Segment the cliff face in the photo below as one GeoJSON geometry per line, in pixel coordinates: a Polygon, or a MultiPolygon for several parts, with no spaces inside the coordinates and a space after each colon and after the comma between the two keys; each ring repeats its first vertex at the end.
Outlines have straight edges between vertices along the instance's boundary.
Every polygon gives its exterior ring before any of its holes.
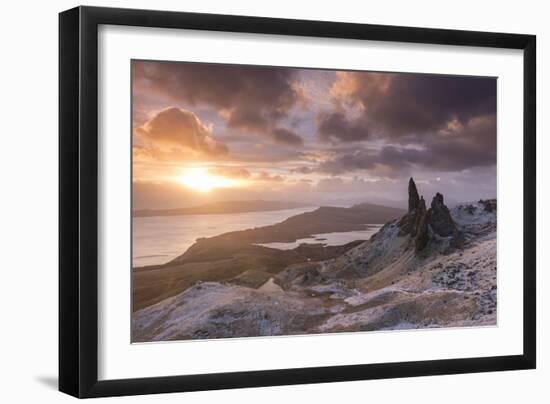
{"type": "Polygon", "coordinates": [[[409,210],[400,219],[388,222],[370,240],[357,245],[333,259],[296,264],[284,267],[259,287],[230,277],[210,282],[198,282],[178,295],[136,312],[133,321],[133,341],[148,341],[178,339],[220,338],[418,328],[496,325],[496,200],[490,200],[447,208],[442,194],[436,194],[428,209],[412,178],[409,182],[409,210]]]}

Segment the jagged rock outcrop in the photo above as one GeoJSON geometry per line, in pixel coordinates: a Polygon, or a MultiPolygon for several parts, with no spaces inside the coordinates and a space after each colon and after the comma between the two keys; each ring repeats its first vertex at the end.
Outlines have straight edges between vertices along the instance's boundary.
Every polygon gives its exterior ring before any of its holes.
{"type": "Polygon", "coordinates": [[[420,198],[417,189],[416,185],[412,177],[411,177],[409,181],[408,190],[408,212],[401,219],[399,224],[400,228],[400,235],[403,236],[409,234],[413,237],[415,236],[417,228],[419,215],[419,208],[421,211],[421,200],[424,205],[424,211],[425,209],[425,204],[424,200],[420,198]]]}
{"type": "Polygon", "coordinates": [[[422,197],[419,202],[418,206],[415,211],[415,220],[416,218],[414,229],[414,243],[416,251],[421,251],[425,248],[429,241],[428,215],[424,198],[422,197]]]}
{"type": "Polygon", "coordinates": [[[429,215],[430,226],[434,233],[442,237],[451,237],[450,246],[454,248],[458,248],[462,246],[464,239],[452,217],[448,208],[444,203],[444,196],[438,192],[433,198],[429,215]]]}
{"type": "Polygon", "coordinates": [[[417,189],[416,185],[412,177],[411,177],[409,181],[408,190],[408,212],[412,212],[416,210],[418,207],[420,203],[420,198],[417,189]]]}
{"type": "Polygon", "coordinates": [[[424,198],[419,196],[414,180],[410,177],[408,189],[409,196],[408,201],[408,210],[407,214],[403,216],[399,223],[400,229],[400,235],[410,235],[413,241],[415,250],[418,252],[424,250],[431,240],[437,236],[445,238],[451,238],[449,245],[453,248],[458,248],[462,245],[464,240],[462,235],[452,217],[448,208],[445,204],[443,195],[438,192],[434,197],[431,203],[430,209],[427,210],[424,198]]]}
{"type": "Polygon", "coordinates": [[[456,224],[454,222],[447,207],[444,203],[443,195],[438,192],[434,197],[431,204],[430,219],[430,224],[435,233],[441,236],[446,237],[453,235],[457,230],[456,224]]]}

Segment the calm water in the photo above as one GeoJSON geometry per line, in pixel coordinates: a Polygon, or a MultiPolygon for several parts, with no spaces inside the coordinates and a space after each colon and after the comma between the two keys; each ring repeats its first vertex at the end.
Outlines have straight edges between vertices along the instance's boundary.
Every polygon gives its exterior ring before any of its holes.
{"type": "Polygon", "coordinates": [[[316,207],[263,212],[253,212],[229,214],[193,215],[158,217],[143,217],[133,218],[133,266],[138,267],[148,265],[164,264],[182,254],[200,237],[210,237],[232,231],[241,230],[274,224],[282,221],[289,217],[302,213],[315,210],[316,207]]]}
{"type": "Polygon", "coordinates": [[[358,240],[367,240],[380,229],[383,225],[371,225],[368,229],[359,231],[339,232],[317,234],[310,238],[299,239],[294,242],[283,243],[281,242],[277,242],[258,244],[267,247],[284,250],[296,248],[301,244],[321,244],[331,246],[343,245],[350,242],[358,240]]]}

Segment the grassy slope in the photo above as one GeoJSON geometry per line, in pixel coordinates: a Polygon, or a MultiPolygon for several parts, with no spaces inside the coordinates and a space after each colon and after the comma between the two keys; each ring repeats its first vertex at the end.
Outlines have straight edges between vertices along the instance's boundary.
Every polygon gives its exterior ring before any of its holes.
{"type": "Polygon", "coordinates": [[[367,223],[378,224],[397,218],[403,213],[401,210],[377,205],[363,204],[348,208],[323,207],[314,211],[294,216],[280,223],[275,225],[228,233],[214,237],[199,240],[184,253],[173,261],[164,265],[139,268],[133,270],[133,310],[139,310],[185,290],[199,281],[229,281],[239,284],[258,286],[272,275],[280,272],[290,265],[308,262],[323,261],[339,256],[361,242],[353,242],[344,246],[326,247],[319,245],[300,246],[292,250],[285,251],[258,246],[253,244],[277,241],[293,241],[319,233],[365,229],[367,223]]]}
{"type": "Polygon", "coordinates": [[[293,250],[286,251],[254,246],[248,246],[244,252],[238,252],[231,256],[215,260],[173,263],[169,265],[153,266],[134,269],[133,274],[133,310],[135,311],[153,304],[184,291],[198,281],[224,281],[249,286],[258,287],[272,275],[276,274],[292,264],[314,261],[321,261],[339,256],[360,243],[361,242],[352,242],[343,246],[325,247],[319,245],[305,247],[301,246],[293,250]]]}

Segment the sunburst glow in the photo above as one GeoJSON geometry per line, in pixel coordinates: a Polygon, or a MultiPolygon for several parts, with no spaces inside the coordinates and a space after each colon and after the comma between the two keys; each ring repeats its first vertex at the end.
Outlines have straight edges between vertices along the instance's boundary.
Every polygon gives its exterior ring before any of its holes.
{"type": "Polygon", "coordinates": [[[185,186],[191,189],[202,192],[208,192],[217,188],[224,188],[237,186],[239,182],[237,180],[210,174],[207,169],[201,168],[193,168],[185,171],[185,173],[178,178],[179,182],[185,186]]]}

